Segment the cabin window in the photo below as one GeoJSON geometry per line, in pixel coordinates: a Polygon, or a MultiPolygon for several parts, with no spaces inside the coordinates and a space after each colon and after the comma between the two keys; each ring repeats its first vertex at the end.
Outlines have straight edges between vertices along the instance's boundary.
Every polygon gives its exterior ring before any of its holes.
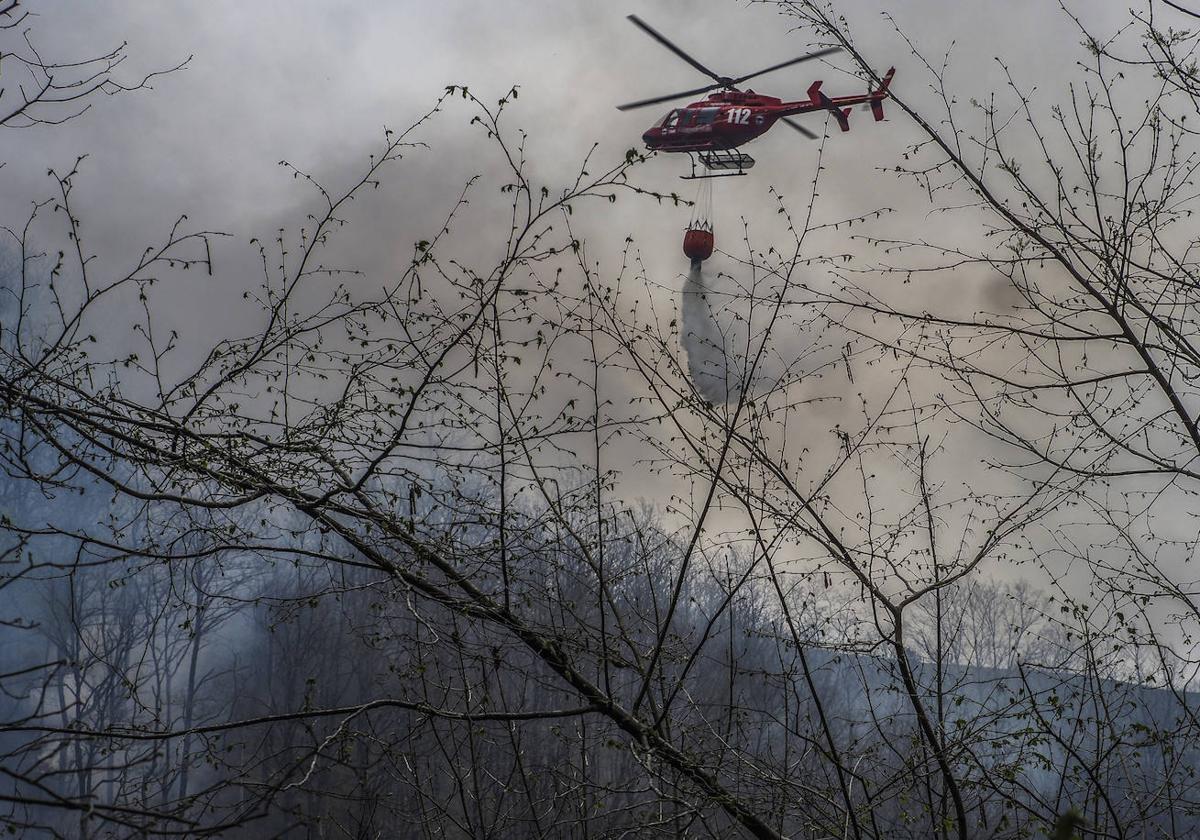
{"type": "Polygon", "coordinates": [[[660,122],[659,125],[664,128],[674,128],[678,124],[681,111],[678,109],[668,112],[660,122]]]}
{"type": "Polygon", "coordinates": [[[708,125],[714,123],[720,112],[720,108],[702,108],[697,113],[696,125],[708,125]]]}

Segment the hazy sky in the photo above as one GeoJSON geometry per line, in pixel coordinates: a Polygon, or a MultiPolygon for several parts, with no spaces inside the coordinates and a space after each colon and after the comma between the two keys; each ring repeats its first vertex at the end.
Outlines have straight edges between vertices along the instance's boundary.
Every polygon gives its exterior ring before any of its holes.
{"type": "MultiPolygon", "coordinates": [[[[467,0],[335,3],[288,0],[133,0],[101,4],[46,0],[36,3],[35,39],[48,56],[73,57],[128,40],[127,77],[195,56],[187,70],[158,80],[154,90],[106,100],[69,126],[0,133],[6,167],[0,170],[0,224],[19,224],[30,202],[50,192],[47,168],[68,169],[77,154],[89,153],[76,189],[89,247],[114,271],[142,250],[170,219],[185,211],[197,225],[238,234],[218,256],[226,260],[214,281],[174,292],[186,296],[175,311],[224,313],[241,296],[246,240],[301,223],[313,196],[275,164],[285,158],[336,188],[378,146],[382,127],[403,128],[424,111],[447,84],[466,84],[490,101],[516,83],[523,87],[508,119],[527,130],[535,174],[551,182],[568,178],[593,142],[601,162],[617,161],[659,114],[659,108],[619,113],[614,104],[698,85],[705,79],[628,23],[625,14],[637,13],[719,72],[745,73],[808,51],[809,41],[769,5],[728,0],[634,0],[617,4],[587,0],[467,0]]],[[[843,3],[858,42],[881,69],[898,66],[894,89],[914,102],[928,101],[929,77],[880,11],[885,8],[935,62],[953,44],[954,78],[964,96],[984,96],[1004,80],[994,56],[1005,56],[1021,81],[1060,98],[1078,54],[1078,34],[1050,0],[910,0],[843,3]]],[[[434,148],[413,158],[359,213],[358,266],[377,275],[429,233],[431,212],[448,207],[465,178],[494,164],[477,156],[482,142],[467,125],[469,109],[449,109],[421,134],[434,148]]],[[[892,204],[909,226],[924,224],[927,208],[910,188],[876,170],[890,168],[918,134],[901,118],[878,125],[856,111],[851,133],[833,136],[826,152],[822,208],[829,219],[892,204]]],[[[718,247],[734,248],[743,215],[769,237],[775,218],[770,184],[801,206],[816,161],[814,144],[781,127],[746,148],[759,160],[750,177],[720,181],[715,192],[718,247]]],[[[609,262],[632,231],[656,280],[678,289],[686,266],[678,245],[689,211],[630,201],[589,234],[591,256],[609,262]]],[[[760,92],[800,98],[814,78],[824,78],[829,93],[859,92],[864,85],[832,67],[808,64],[754,80],[760,92]]],[[[694,187],[676,178],[687,166],[682,156],[659,156],[640,175],[649,186],[690,196],[694,187]]],[[[1071,5],[1104,30],[1126,13],[1124,3],[1079,2],[1071,5]]],[[[811,114],[804,121],[820,131],[823,119],[811,114]]]]}
{"type": "MultiPolygon", "coordinates": [[[[82,152],[90,155],[75,186],[89,247],[100,255],[99,269],[127,264],[181,212],[197,225],[236,233],[217,253],[218,275],[174,288],[165,316],[202,345],[254,314],[239,304],[252,267],[246,240],[301,223],[313,196],[276,164],[285,158],[335,187],[379,144],[382,127],[404,128],[428,108],[447,84],[465,84],[492,101],[516,83],[522,90],[507,119],[529,131],[530,159],[542,180],[568,179],[592,142],[602,162],[618,161],[667,106],[623,113],[613,107],[621,102],[697,86],[705,79],[624,20],[636,12],[719,72],[742,74],[808,51],[811,43],[768,5],[728,0],[631,0],[622,4],[583,0],[467,0],[335,3],[288,0],[132,0],[101,4],[51,0],[35,4],[34,38],[49,57],[69,58],[129,41],[128,78],[195,56],[186,70],[157,80],[154,90],[98,102],[91,112],[64,127],[0,133],[0,224],[19,224],[31,201],[50,194],[46,168],[67,169],[82,152]]],[[[930,79],[881,10],[886,9],[935,65],[952,46],[950,80],[961,98],[983,97],[1003,85],[1002,57],[1045,106],[1064,101],[1067,82],[1078,77],[1079,34],[1051,0],[902,0],[886,3],[842,2],[857,41],[879,70],[898,67],[893,89],[915,104],[930,103],[930,79]]],[[[433,149],[418,153],[357,211],[356,262],[377,289],[381,276],[407,258],[413,241],[427,237],[468,176],[492,168],[465,106],[442,113],[421,135],[433,149]]],[[[884,174],[919,136],[900,114],[879,125],[856,110],[850,134],[836,133],[827,146],[823,192],[825,218],[848,216],[890,203],[908,230],[948,223],[944,216],[932,221],[920,193],[884,174]]],[[[716,191],[718,247],[733,248],[741,215],[769,233],[776,219],[769,185],[800,204],[815,166],[815,145],[782,127],[746,148],[759,162],[749,177],[719,181],[716,191]]],[[[627,233],[635,232],[650,273],[665,289],[680,288],[687,265],[678,247],[688,210],[627,201],[590,234],[590,256],[612,264],[627,233]]],[[[842,71],[813,63],[754,80],[757,91],[800,99],[814,78],[823,78],[829,94],[858,93],[864,86],[842,71]]],[[[687,167],[681,156],[660,156],[643,170],[647,185],[690,195],[693,187],[676,179],[687,167]]],[[[1068,4],[1101,32],[1125,18],[1128,3],[1087,1],[1068,4]]],[[[964,293],[945,281],[911,289],[914,297],[964,293]]],[[[813,114],[805,123],[820,131],[824,120],[813,114]]]]}
{"type": "MultiPolygon", "coordinates": [[[[336,3],[287,0],[87,3],[53,0],[38,3],[35,36],[48,53],[64,56],[129,41],[129,75],[195,56],[187,71],[159,80],[154,91],[103,102],[69,128],[4,133],[5,157],[21,160],[0,171],[0,220],[8,222],[46,187],[45,168],[67,166],[78,152],[91,154],[78,192],[99,210],[121,209],[89,220],[94,247],[143,238],[149,224],[183,211],[202,224],[254,234],[272,229],[295,201],[306,198],[275,164],[283,157],[326,178],[359,161],[379,136],[381,126],[406,126],[449,83],[467,84],[491,100],[513,83],[523,87],[513,121],[529,130],[539,168],[566,175],[590,143],[599,141],[601,158],[610,161],[635,144],[659,109],[619,113],[612,107],[619,102],[698,85],[704,78],[627,23],[623,16],[636,12],[720,72],[744,73],[807,51],[808,41],[768,6],[725,0],[636,0],[618,4],[575,0],[467,0],[336,3]]],[[[931,56],[939,56],[951,44],[971,93],[979,94],[1000,81],[993,55],[1007,56],[1027,82],[1052,91],[1077,57],[1076,36],[1050,0],[906,0],[883,3],[844,3],[860,41],[881,66],[898,65],[896,88],[919,102],[929,82],[878,10],[886,7],[931,56]]],[[[814,149],[797,135],[780,129],[749,147],[760,163],[751,177],[718,184],[718,219],[729,224],[769,209],[768,183],[797,196],[811,175],[814,149]]],[[[870,170],[891,161],[915,135],[895,119],[879,127],[856,113],[855,130],[830,144],[828,198],[837,193],[869,203],[886,187],[870,170]]],[[[441,119],[426,136],[439,144],[417,180],[421,188],[444,192],[476,167],[464,148],[466,110],[441,119]]],[[[824,77],[829,92],[857,92],[862,85],[828,68],[808,64],[756,80],[759,91],[800,98],[814,77],[824,77]]],[[[687,212],[666,212],[646,204],[628,221],[631,230],[677,232],[687,212]]],[[[651,166],[660,187],[692,189],[675,179],[685,162],[665,156],[651,166]]],[[[1124,14],[1125,3],[1074,3],[1090,18],[1124,14]]]]}

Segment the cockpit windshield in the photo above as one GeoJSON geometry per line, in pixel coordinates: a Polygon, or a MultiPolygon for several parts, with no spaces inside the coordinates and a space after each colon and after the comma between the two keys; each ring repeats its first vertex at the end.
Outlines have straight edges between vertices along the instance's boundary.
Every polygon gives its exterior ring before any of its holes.
{"type": "Polygon", "coordinates": [[[676,126],[679,120],[681,109],[675,109],[670,111],[659,120],[655,125],[655,127],[661,127],[670,128],[676,126]]]}

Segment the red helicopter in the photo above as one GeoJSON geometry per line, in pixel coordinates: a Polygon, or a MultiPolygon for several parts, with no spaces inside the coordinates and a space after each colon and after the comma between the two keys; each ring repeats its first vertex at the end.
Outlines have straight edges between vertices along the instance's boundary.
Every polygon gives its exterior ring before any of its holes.
{"type": "MultiPolygon", "coordinates": [[[[687,179],[703,179],[743,174],[754,165],[754,159],[737,148],[759,137],[781,121],[810,139],[816,139],[817,135],[793,120],[791,116],[825,110],[833,115],[842,131],[848,131],[852,106],[862,104],[869,106],[876,121],[884,120],[883,104],[896,69],[890,68],[876,89],[864,94],[830,98],[821,91],[822,80],[815,81],[808,87],[808,100],[786,101],[736,87],[750,79],[806,61],[823,57],[839,51],[837,47],[822,49],[736,78],[718,75],[700,63],[635,15],[628,15],[629,20],[688,64],[713,80],[711,84],[690,90],[618,105],[618,110],[629,110],[714,91],[707,98],[670,111],[643,134],[643,140],[651,150],[688,153],[692,164],[691,174],[680,177],[687,179]],[[697,157],[703,168],[697,175],[697,157]]],[[[701,200],[698,196],[697,211],[684,236],[684,253],[691,259],[694,270],[713,253],[714,236],[708,210],[701,210],[701,200]]]]}
{"type": "MultiPolygon", "coordinates": [[[[718,75],[697,61],[635,15],[629,15],[628,19],[665,47],[711,79],[713,83],[695,89],[637,101],[618,106],[618,110],[629,110],[717,90],[704,99],[670,111],[643,134],[643,140],[652,151],[697,153],[704,170],[719,170],[724,175],[742,175],[755,163],[750,156],[734,150],[765,133],[780,120],[812,140],[818,136],[788,117],[818,111],[832,112],[842,131],[848,131],[851,105],[867,104],[878,122],[884,118],[883,103],[895,70],[889,69],[878,88],[865,94],[830,98],[821,91],[822,81],[816,81],[808,88],[806,100],[786,101],[749,90],[739,90],[737,86],[750,79],[806,61],[823,57],[839,51],[837,47],[823,49],[736,78],[718,75]]],[[[694,157],[692,174],[683,178],[719,177],[711,174],[696,174],[694,157]]]]}

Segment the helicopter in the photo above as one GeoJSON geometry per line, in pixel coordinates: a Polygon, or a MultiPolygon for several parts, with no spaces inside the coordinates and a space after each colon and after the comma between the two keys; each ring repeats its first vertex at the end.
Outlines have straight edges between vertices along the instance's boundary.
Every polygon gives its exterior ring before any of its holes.
{"type": "Polygon", "coordinates": [[[631,22],[694,68],[714,81],[710,84],[690,90],[636,101],[617,106],[622,111],[640,108],[713,91],[706,98],[668,112],[641,136],[649,150],[689,154],[692,164],[691,174],[680,177],[687,179],[742,175],[754,165],[754,159],[737,148],[770,130],[778,122],[782,122],[810,139],[816,139],[817,135],[789,117],[819,111],[831,112],[842,131],[848,131],[852,106],[862,104],[869,107],[876,121],[884,120],[883,103],[896,68],[890,68],[877,88],[861,95],[829,97],[821,90],[822,80],[814,81],[808,89],[806,100],[788,101],[737,88],[752,78],[838,52],[841,47],[830,47],[800,56],[736,78],[716,74],[635,15],[628,15],[631,22]],[[697,156],[702,168],[697,175],[697,156]]]}

